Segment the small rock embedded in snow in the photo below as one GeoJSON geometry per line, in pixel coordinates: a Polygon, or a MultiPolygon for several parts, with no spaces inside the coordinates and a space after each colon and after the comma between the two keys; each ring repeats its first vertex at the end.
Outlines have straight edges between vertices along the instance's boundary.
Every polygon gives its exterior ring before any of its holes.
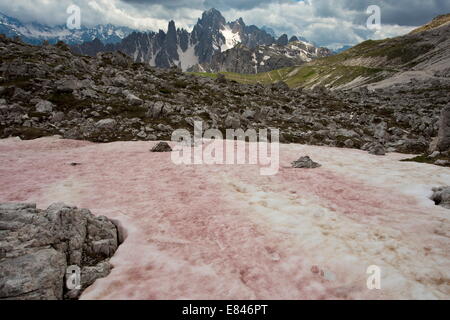
{"type": "Polygon", "coordinates": [[[158,144],[154,146],[151,150],[151,152],[171,152],[172,150],[172,149],[167,142],[159,142],[158,144]]]}
{"type": "Polygon", "coordinates": [[[370,146],[368,150],[369,154],[381,156],[384,156],[386,153],[385,148],[379,143],[375,143],[370,146]]]}
{"type": "Polygon", "coordinates": [[[304,156],[293,162],[292,163],[293,168],[317,168],[321,166],[320,164],[315,162],[311,160],[309,156],[304,156]]]}
{"type": "Polygon", "coordinates": [[[432,188],[433,193],[432,197],[431,195],[431,200],[432,200],[436,203],[434,204],[441,206],[445,208],[450,209],[450,186],[444,186],[442,187],[432,188]]]}

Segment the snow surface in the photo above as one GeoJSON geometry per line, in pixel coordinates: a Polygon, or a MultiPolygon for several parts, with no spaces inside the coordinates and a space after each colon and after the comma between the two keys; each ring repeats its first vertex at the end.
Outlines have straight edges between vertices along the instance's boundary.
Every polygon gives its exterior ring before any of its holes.
{"type": "Polygon", "coordinates": [[[195,65],[199,63],[198,57],[196,56],[195,51],[195,45],[189,45],[189,47],[183,52],[181,48],[178,45],[178,53],[181,65],[182,70],[185,71],[190,67],[195,65]]]}
{"type": "Polygon", "coordinates": [[[49,137],[28,141],[13,138],[0,140],[0,201],[35,202],[41,208],[58,201],[90,209],[95,215],[105,215],[120,222],[127,237],[111,260],[114,268],[108,277],[98,280],[83,293],[82,299],[446,299],[450,299],[450,211],[436,205],[429,199],[432,187],[450,184],[450,171],[446,168],[418,163],[400,162],[406,155],[395,154],[379,157],[357,150],[299,145],[281,145],[280,170],[276,176],[260,176],[258,165],[176,165],[171,162],[170,153],[152,153],[148,150],[157,142],[119,142],[100,144],[49,137]],[[366,270],[371,264],[381,267],[381,290],[368,290],[366,270]],[[292,169],[289,164],[304,154],[323,165],[317,169],[292,169]],[[81,163],[71,167],[71,162],[81,163]]]}
{"type": "Polygon", "coordinates": [[[238,44],[241,43],[241,38],[238,32],[234,33],[233,32],[231,28],[229,26],[225,25],[220,31],[222,35],[223,35],[225,39],[225,43],[221,46],[221,52],[223,52],[227,50],[232,48],[238,44]]]}
{"type": "Polygon", "coordinates": [[[256,53],[252,53],[252,62],[254,65],[255,74],[256,73],[258,73],[258,61],[256,55],[256,53]]]}
{"type": "Polygon", "coordinates": [[[152,55],[150,61],[149,60],[149,65],[154,67],[155,65],[156,67],[156,58],[158,55],[161,49],[158,49],[155,54],[152,55]]]}

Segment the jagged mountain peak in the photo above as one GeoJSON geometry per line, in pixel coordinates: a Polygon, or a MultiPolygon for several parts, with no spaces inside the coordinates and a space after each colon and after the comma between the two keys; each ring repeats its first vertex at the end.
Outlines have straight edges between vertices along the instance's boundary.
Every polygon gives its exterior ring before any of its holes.
{"type": "Polygon", "coordinates": [[[171,20],[170,22],[169,20],[167,33],[168,35],[171,34],[176,34],[177,31],[175,21],[171,20]]]}
{"type": "Polygon", "coordinates": [[[286,46],[289,42],[287,34],[284,34],[279,37],[279,38],[276,42],[276,44],[282,46],[286,46]]]}
{"type": "Polygon", "coordinates": [[[239,24],[243,26],[245,26],[245,23],[242,17],[238,18],[236,21],[235,19],[235,23],[239,24]]]}
{"type": "MultiPolygon", "coordinates": [[[[325,48],[317,48],[309,43],[297,40],[282,45],[277,42],[267,45],[261,45],[251,48],[241,43],[236,45],[231,49],[224,52],[216,53],[212,58],[211,63],[203,65],[199,67],[195,67],[191,70],[204,70],[208,72],[229,72],[249,74],[253,74],[270,71],[282,68],[300,65],[313,59],[327,56],[333,53],[325,48]]],[[[288,39],[283,37],[286,41],[288,39]]]]}
{"type": "Polygon", "coordinates": [[[214,16],[223,17],[221,12],[218,10],[214,8],[211,8],[203,12],[202,16],[204,17],[209,16],[214,16]]]}
{"type": "MultiPolygon", "coordinates": [[[[275,43],[282,47],[289,45],[288,37],[285,33],[278,39],[254,25],[246,26],[244,21],[241,17],[234,21],[227,22],[223,15],[215,7],[203,12],[191,32],[181,29],[177,29],[175,21],[171,20],[168,24],[167,32],[160,30],[159,33],[133,34],[126,38],[118,45],[99,46],[89,43],[73,47],[75,53],[94,55],[98,52],[119,50],[133,57],[135,61],[147,63],[153,66],[164,67],[177,66],[185,70],[197,65],[207,65],[212,62],[213,56],[234,48],[237,44],[252,50],[260,46],[269,46],[275,43]]],[[[280,59],[282,67],[291,56],[280,59]]],[[[310,53],[305,53],[303,59],[309,58],[310,53]]],[[[267,64],[266,69],[276,64],[267,64]]],[[[290,61],[288,65],[294,63],[290,61]]]]}
{"type": "Polygon", "coordinates": [[[200,26],[209,27],[213,29],[219,29],[224,25],[226,24],[226,20],[221,13],[221,12],[213,8],[203,12],[201,19],[199,19],[196,26],[200,26]]]}

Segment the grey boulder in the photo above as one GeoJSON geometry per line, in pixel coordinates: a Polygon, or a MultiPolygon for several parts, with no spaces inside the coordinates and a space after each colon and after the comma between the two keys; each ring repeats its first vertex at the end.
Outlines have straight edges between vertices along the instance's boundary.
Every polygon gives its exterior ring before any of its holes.
{"type": "Polygon", "coordinates": [[[116,120],[112,119],[101,119],[103,120],[99,120],[95,125],[97,128],[102,129],[110,129],[108,130],[114,129],[114,128],[117,124],[116,120]]]}
{"type": "Polygon", "coordinates": [[[53,110],[54,105],[50,102],[45,100],[41,100],[43,101],[38,102],[35,107],[36,111],[42,113],[51,113],[53,110]]]}
{"type": "Polygon", "coordinates": [[[292,167],[295,168],[308,168],[308,169],[321,167],[321,165],[320,164],[315,162],[308,156],[303,156],[305,157],[301,157],[297,160],[293,162],[292,163],[292,167]]]}
{"type": "Polygon", "coordinates": [[[167,142],[160,142],[154,146],[151,150],[151,152],[170,152],[173,150],[167,142]]]}
{"type": "Polygon", "coordinates": [[[386,153],[385,149],[383,145],[379,143],[374,143],[369,146],[368,151],[370,154],[380,156],[384,156],[386,153]]]}

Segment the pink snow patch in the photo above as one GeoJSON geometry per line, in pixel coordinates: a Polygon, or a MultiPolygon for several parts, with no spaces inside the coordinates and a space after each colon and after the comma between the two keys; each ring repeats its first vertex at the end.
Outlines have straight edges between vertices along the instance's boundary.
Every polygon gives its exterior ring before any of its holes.
{"type": "Polygon", "coordinates": [[[281,145],[281,169],[276,176],[261,176],[257,165],[174,165],[169,153],[149,153],[155,142],[120,142],[101,144],[52,138],[42,138],[31,141],[12,139],[0,140],[0,201],[36,202],[41,209],[56,201],[91,209],[94,214],[107,216],[120,222],[127,237],[112,259],[114,268],[108,277],[97,281],[82,294],[84,299],[387,299],[450,299],[450,228],[449,211],[435,205],[428,197],[433,186],[445,185],[450,182],[449,169],[429,165],[399,162],[403,155],[393,154],[384,157],[371,156],[362,151],[297,145],[281,145]],[[368,290],[366,269],[371,265],[378,265],[382,271],[381,290],[368,290]],[[316,169],[291,169],[289,163],[305,154],[323,165],[316,169]]]}

